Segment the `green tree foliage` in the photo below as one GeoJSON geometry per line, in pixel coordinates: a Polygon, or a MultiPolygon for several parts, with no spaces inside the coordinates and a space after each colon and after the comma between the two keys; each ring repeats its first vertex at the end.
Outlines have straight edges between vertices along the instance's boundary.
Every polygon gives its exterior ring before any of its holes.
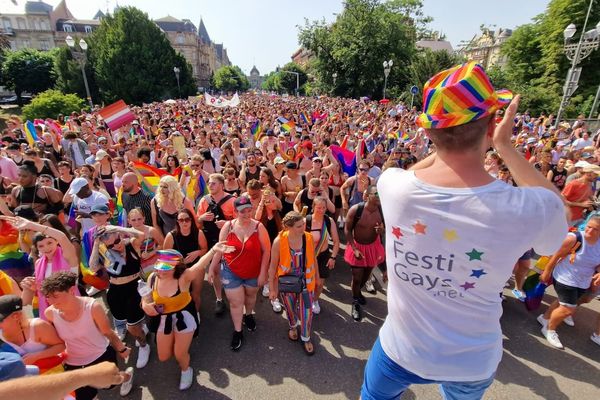
{"type": "Polygon", "coordinates": [[[64,94],[57,90],[50,89],[43,92],[34,97],[31,103],[23,107],[22,116],[23,114],[24,119],[32,120],[36,118],[56,118],[58,114],[68,115],[74,111],[80,111],[84,108],[86,103],[85,100],[74,94],[64,94]]]}
{"type": "Polygon", "coordinates": [[[301,68],[297,63],[291,62],[282,67],[279,71],[276,71],[279,76],[280,87],[284,90],[291,94],[296,94],[297,82],[299,84],[300,92],[307,81],[307,75],[303,68],[301,68]],[[297,75],[290,73],[283,72],[286,71],[298,73],[298,82],[297,81],[297,75]]]}
{"type": "Polygon", "coordinates": [[[53,67],[54,61],[51,54],[33,49],[22,49],[22,50],[7,52],[2,67],[3,84],[8,88],[15,91],[20,105],[21,103],[21,96],[23,92],[28,92],[34,94],[38,93],[54,86],[55,82],[55,76],[53,67]]]}
{"type": "MultiPolygon", "coordinates": [[[[563,86],[571,63],[565,55],[563,31],[570,23],[574,23],[578,30],[570,43],[577,43],[581,35],[590,0],[551,0],[545,13],[535,17],[531,23],[517,28],[503,46],[502,51],[508,58],[508,64],[504,70],[506,87],[523,95],[522,108],[528,108],[534,113],[555,113],[560,104],[563,86]]],[[[583,68],[578,88],[565,111],[567,116],[573,117],[589,108],[600,81],[600,51],[595,51],[578,65],[583,68]]],[[[586,30],[592,29],[600,20],[600,7],[596,5],[592,9],[586,30]]]]}
{"type": "Polygon", "coordinates": [[[304,47],[313,53],[316,58],[314,65],[314,73],[320,81],[328,84],[334,94],[353,97],[370,96],[378,98],[382,96],[384,77],[382,64],[384,60],[393,60],[394,64],[388,80],[388,86],[391,90],[394,86],[403,87],[409,82],[403,72],[409,65],[415,51],[415,42],[422,25],[429,20],[422,16],[422,2],[418,0],[395,0],[384,2],[377,0],[347,0],[342,11],[334,23],[329,25],[322,21],[306,22],[304,27],[300,27],[299,40],[304,47]],[[331,75],[337,73],[336,84],[333,88],[333,79],[331,75]]]}
{"type": "Polygon", "coordinates": [[[134,7],[121,7],[115,13],[104,18],[100,26],[90,37],[88,54],[94,70],[96,81],[100,89],[101,97],[107,102],[123,99],[127,103],[139,103],[174,97],[178,97],[178,87],[173,68],[177,66],[180,70],[180,79],[181,93],[183,97],[195,94],[196,90],[191,67],[182,55],[178,54],[171,46],[166,36],[145,13],[134,7]]]}
{"type": "Polygon", "coordinates": [[[250,84],[246,76],[238,66],[223,66],[216,71],[214,75],[214,87],[219,90],[231,92],[238,91],[244,91],[250,89],[250,84]]]}
{"type": "Polygon", "coordinates": [[[280,78],[280,74],[274,71],[272,71],[266,75],[264,80],[262,84],[262,89],[266,90],[279,92],[282,90],[281,85],[280,78]]]}
{"type": "MultiPolygon", "coordinates": [[[[73,57],[70,49],[65,46],[55,48],[56,52],[54,54],[55,62],[56,84],[57,89],[64,93],[74,93],[83,98],[87,96],[80,65],[73,57]]],[[[85,70],[91,95],[94,102],[98,103],[100,99],[99,91],[95,79],[93,68],[89,60],[85,65],[85,70]]],[[[80,38],[74,38],[77,44],[80,38]]]]}

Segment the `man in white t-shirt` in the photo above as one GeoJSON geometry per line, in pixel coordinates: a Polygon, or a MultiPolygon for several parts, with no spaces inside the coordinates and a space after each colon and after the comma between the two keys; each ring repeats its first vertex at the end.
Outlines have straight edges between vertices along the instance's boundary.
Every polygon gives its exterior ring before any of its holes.
{"type": "Polygon", "coordinates": [[[86,176],[74,179],[71,183],[68,195],[72,196],[72,202],[78,222],[81,226],[81,232],[83,233],[94,227],[94,222],[91,216],[92,209],[96,206],[103,205],[108,206],[108,198],[102,193],[90,189],[90,182],[86,176]]]}
{"type": "Polygon", "coordinates": [[[512,123],[518,104],[518,95],[511,103],[502,122],[496,127],[495,113],[512,99],[512,94],[505,91],[495,92],[482,68],[473,61],[439,73],[427,82],[424,89],[424,113],[419,116],[418,124],[426,130],[437,151],[407,171],[394,168],[387,169],[379,178],[378,187],[386,228],[386,258],[388,274],[388,315],[366,365],[361,396],[363,400],[397,398],[412,384],[440,383],[444,399],[480,399],[492,382],[502,354],[502,334],[499,320],[502,312],[500,295],[517,259],[531,247],[543,254],[550,254],[559,248],[567,228],[564,206],[555,187],[520,155],[511,143],[512,123]],[[491,144],[499,153],[519,187],[514,187],[494,179],[484,170],[484,154],[491,144]]]}

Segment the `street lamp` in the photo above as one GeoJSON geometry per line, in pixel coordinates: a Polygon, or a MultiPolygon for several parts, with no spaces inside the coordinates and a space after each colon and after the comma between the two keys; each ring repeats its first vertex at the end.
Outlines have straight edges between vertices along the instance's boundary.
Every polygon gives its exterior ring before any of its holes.
{"type": "Polygon", "coordinates": [[[179,95],[179,98],[181,98],[180,78],[180,70],[178,67],[174,67],[173,70],[175,74],[177,82],[179,95]]]}
{"type": "Polygon", "coordinates": [[[333,92],[335,92],[336,84],[336,82],[338,75],[335,71],[332,75],[333,81],[333,92]]]}
{"type": "Polygon", "coordinates": [[[383,95],[383,99],[387,98],[386,97],[386,90],[388,77],[390,72],[393,65],[393,60],[388,60],[390,61],[385,61],[383,62],[384,74],[384,82],[383,95]]]}
{"type": "Polygon", "coordinates": [[[65,38],[65,41],[69,48],[73,57],[78,63],[80,66],[82,73],[87,99],[90,105],[91,109],[93,109],[93,103],[88,84],[87,77],[85,71],[85,65],[87,61],[87,57],[86,53],[88,48],[88,44],[86,42],[83,38],[79,41],[79,50],[75,46],[75,41],[70,35],[65,38]]]}
{"type": "MultiPolygon", "coordinates": [[[[588,21],[594,0],[590,0],[588,9],[583,28],[583,32],[580,37],[578,43],[570,43],[577,30],[576,26],[572,23],[567,26],[563,32],[565,41],[564,48],[565,55],[571,62],[571,66],[568,72],[565,84],[563,88],[563,95],[558,112],[556,116],[555,127],[560,123],[560,118],[571,97],[578,87],[578,83],[582,68],[578,67],[579,63],[591,54],[591,52],[598,48],[600,41],[600,21],[595,28],[589,31],[585,31],[588,21]]],[[[592,107],[592,114],[597,104],[598,98],[598,94],[592,107]]]]}

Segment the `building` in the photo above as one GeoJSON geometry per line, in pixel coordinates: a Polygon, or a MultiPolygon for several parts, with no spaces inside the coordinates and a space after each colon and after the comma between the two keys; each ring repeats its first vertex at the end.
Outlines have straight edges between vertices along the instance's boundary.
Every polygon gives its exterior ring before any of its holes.
{"type": "Polygon", "coordinates": [[[198,28],[188,19],[178,19],[171,16],[167,16],[154,21],[157,25],[166,35],[174,49],[183,55],[192,67],[193,75],[199,87],[206,88],[210,86],[210,81],[212,76],[216,70],[223,66],[231,65],[227,52],[223,45],[214,43],[210,38],[202,18],[199,23],[198,28]]]}
{"type": "Polygon", "coordinates": [[[480,64],[485,68],[495,66],[504,67],[507,61],[507,57],[501,54],[501,46],[512,34],[512,29],[499,29],[495,31],[483,28],[480,36],[475,36],[460,49],[459,53],[465,56],[467,60],[475,61],[480,64]]]}
{"type": "Polygon", "coordinates": [[[264,76],[261,76],[260,73],[256,67],[254,65],[250,72],[250,75],[248,76],[247,77],[249,81],[250,85],[250,89],[259,90],[262,88],[262,84],[264,81],[264,76]]]}
{"type": "Polygon", "coordinates": [[[419,49],[429,49],[433,51],[446,51],[451,54],[453,54],[454,50],[450,42],[443,40],[432,40],[426,39],[417,41],[415,45],[419,49]]]}
{"type": "Polygon", "coordinates": [[[306,68],[311,60],[314,59],[314,55],[310,50],[303,48],[305,47],[301,47],[293,53],[291,57],[292,61],[304,69],[306,69],[306,68]]]}
{"type": "Polygon", "coordinates": [[[54,30],[51,20],[52,6],[41,1],[15,2],[7,1],[2,3],[0,10],[1,33],[8,37],[11,50],[19,50],[25,48],[34,48],[40,50],[49,50],[55,47],[54,30]]]}
{"type": "Polygon", "coordinates": [[[101,19],[105,17],[105,15],[100,9],[91,20],[76,19],[68,8],[66,4],[65,0],[62,0],[54,9],[51,14],[51,19],[54,30],[55,41],[59,46],[63,44],[67,36],[75,36],[80,37],[90,35],[94,30],[98,28],[101,22],[101,19]]]}

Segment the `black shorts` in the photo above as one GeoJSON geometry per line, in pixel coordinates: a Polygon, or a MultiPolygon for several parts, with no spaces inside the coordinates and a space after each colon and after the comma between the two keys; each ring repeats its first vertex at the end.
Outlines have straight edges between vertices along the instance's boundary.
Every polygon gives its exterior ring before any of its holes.
{"type": "Polygon", "coordinates": [[[128,325],[133,325],[137,324],[143,320],[145,315],[141,307],[141,298],[137,290],[137,280],[132,280],[134,281],[121,285],[116,285],[111,283],[107,292],[107,303],[113,317],[118,320],[126,320],[128,325]]]}
{"type": "Polygon", "coordinates": [[[316,259],[318,265],[320,278],[325,279],[329,277],[330,275],[330,271],[331,271],[327,266],[327,264],[332,254],[328,251],[324,251],[318,255],[316,259]]]}
{"type": "Polygon", "coordinates": [[[519,258],[518,262],[519,261],[525,261],[529,260],[533,257],[535,253],[534,253],[533,249],[531,249],[527,251],[519,258]]]}
{"type": "Polygon", "coordinates": [[[582,296],[586,294],[587,290],[588,289],[584,289],[563,284],[555,280],[554,282],[554,286],[560,305],[571,307],[576,307],[578,301],[582,296]]]}
{"type": "MultiPolygon", "coordinates": [[[[98,364],[105,361],[111,362],[117,365],[117,356],[115,350],[109,345],[104,353],[99,357],[95,360],[88,364],[83,366],[77,366],[66,364],[64,366],[65,371],[75,370],[94,365],[98,364]]],[[[78,400],[92,400],[96,397],[98,393],[98,389],[90,386],[84,386],[75,390],[76,398],[78,400]]],[[[111,386],[109,389],[115,386],[111,386]]]]}
{"type": "Polygon", "coordinates": [[[334,205],[336,209],[341,209],[342,207],[342,199],[341,195],[338,195],[334,197],[334,205]]]}

